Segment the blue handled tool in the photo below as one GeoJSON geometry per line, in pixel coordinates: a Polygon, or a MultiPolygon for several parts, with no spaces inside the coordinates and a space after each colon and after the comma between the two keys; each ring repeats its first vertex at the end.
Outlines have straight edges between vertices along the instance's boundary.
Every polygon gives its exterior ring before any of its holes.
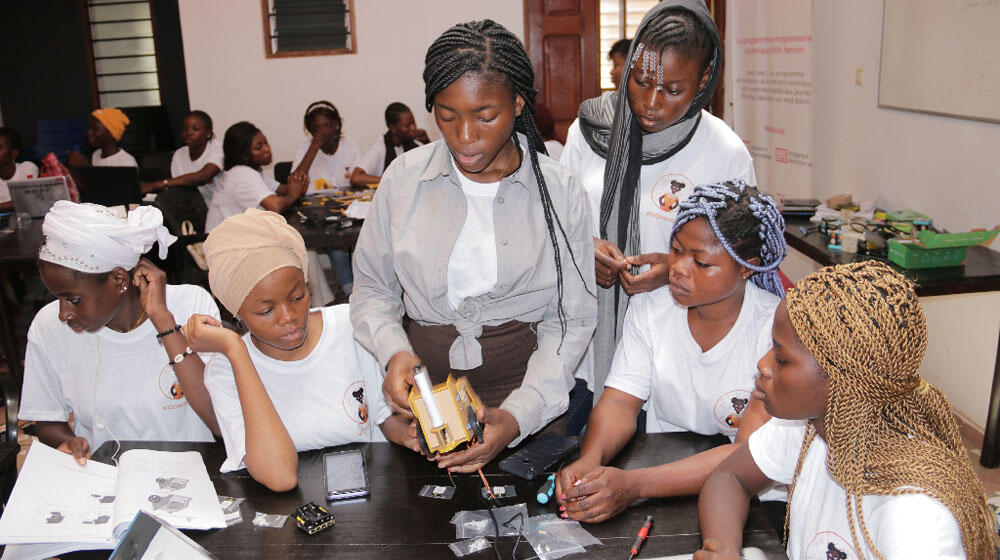
{"type": "Polygon", "coordinates": [[[546,480],[539,489],[536,498],[539,504],[547,504],[554,492],[555,484],[555,474],[551,474],[546,480]]]}

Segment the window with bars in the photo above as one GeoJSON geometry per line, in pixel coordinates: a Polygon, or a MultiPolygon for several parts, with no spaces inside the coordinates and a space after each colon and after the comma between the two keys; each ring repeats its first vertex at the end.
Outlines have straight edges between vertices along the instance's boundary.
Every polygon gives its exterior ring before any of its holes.
{"type": "Polygon", "coordinates": [[[615,89],[610,77],[611,63],[608,59],[608,53],[615,42],[623,38],[634,38],[634,34],[645,13],[660,1],[658,0],[600,0],[600,25],[599,34],[601,58],[600,62],[601,74],[601,88],[605,90],[615,89]]]}
{"type": "Polygon", "coordinates": [[[161,104],[156,53],[149,0],[87,0],[86,6],[92,47],[95,79],[99,106],[106,107],[157,106],[161,104]]]}
{"type": "Polygon", "coordinates": [[[262,16],[264,27],[264,39],[267,57],[292,57],[356,53],[356,38],[354,30],[354,19],[353,0],[261,0],[262,16]]]}

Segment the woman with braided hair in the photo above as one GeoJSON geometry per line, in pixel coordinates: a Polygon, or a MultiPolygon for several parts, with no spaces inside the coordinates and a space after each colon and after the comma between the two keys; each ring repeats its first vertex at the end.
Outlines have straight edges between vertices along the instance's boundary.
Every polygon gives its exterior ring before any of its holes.
{"type": "Polygon", "coordinates": [[[668,287],[635,296],[626,315],[624,332],[603,393],[591,416],[578,460],[563,468],[557,476],[557,494],[565,517],[596,523],[618,514],[638,498],[697,494],[709,474],[735,447],[730,445],[721,446],[677,462],[632,471],[603,467],[626,445],[636,431],[636,418],[646,404],[648,432],[689,431],[707,435],[722,434],[740,443],[769,418],[759,403],[749,398],[754,385],[755,364],[770,349],[770,325],[783,291],[776,272],[785,254],[784,223],[772,199],[738,180],[699,186],[681,205],[671,238],[670,271],[672,282],[668,287]]]}
{"type": "Polygon", "coordinates": [[[629,48],[620,89],[582,102],[577,120],[571,125],[560,161],[576,173],[587,191],[596,230],[595,252],[599,303],[598,325],[591,351],[576,375],[599,397],[623,328],[623,318],[631,295],[651,291],[667,283],[669,240],[679,203],[689,196],[696,185],[735,179],[757,184],[752,159],[743,142],[723,121],[704,110],[722,74],[722,52],[718,32],[703,0],[664,0],[646,13],[629,48]]]}
{"type": "Polygon", "coordinates": [[[921,379],[917,372],[927,345],[926,320],[911,283],[883,262],[868,261],[824,268],[797,283],[775,313],[772,350],[761,360],[754,395],[775,418],[759,429],[713,473],[701,494],[698,510],[705,544],[695,559],[738,558],[749,498],[756,491],[774,482],[791,484],[786,525],[788,555],[792,560],[810,558],[997,558],[996,522],[985,502],[984,491],[972,469],[949,404],[939,389],[921,379]]]}
{"type": "Polygon", "coordinates": [[[592,335],[596,317],[592,231],[586,194],[570,172],[548,157],[532,118],[534,97],[532,66],[522,44],[509,30],[491,20],[457,24],[442,34],[427,50],[424,72],[426,107],[431,110],[444,139],[406,152],[395,159],[384,173],[355,250],[355,286],[350,302],[356,339],[374,354],[386,371],[383,390],[391,403],[405,411],[415,366],[426,365],[433,382],[441,382],[450,374],[467,377],[486,406],[476,414],[485,427],[483,440],[462,451],[437,457],[439,466],[459,472],[475,471],[503,449],[546,427],[566,411],[573,373],[592,335]]]}

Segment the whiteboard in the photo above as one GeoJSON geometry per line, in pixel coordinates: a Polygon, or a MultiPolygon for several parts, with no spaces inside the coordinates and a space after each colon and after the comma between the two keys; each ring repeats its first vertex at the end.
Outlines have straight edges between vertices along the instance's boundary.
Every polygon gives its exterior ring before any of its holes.
{"type": "Polygon", "coordinates": [[[884,9],[878,106],[1000,123],[1000,0],[884,0],[884,9]]]}

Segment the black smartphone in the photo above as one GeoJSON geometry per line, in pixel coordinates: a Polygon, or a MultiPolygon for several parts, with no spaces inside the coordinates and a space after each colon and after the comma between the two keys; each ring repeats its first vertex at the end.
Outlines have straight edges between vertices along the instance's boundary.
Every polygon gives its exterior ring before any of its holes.
{"type": "Polygon", "coordinates": [[[366,496],[370,494],[369,483],[367,476],[363,454],[360,450],[347,450],[327,453],[323,457],[324,461],[327,496],[327,501],[332,501],[366,496]]]}

